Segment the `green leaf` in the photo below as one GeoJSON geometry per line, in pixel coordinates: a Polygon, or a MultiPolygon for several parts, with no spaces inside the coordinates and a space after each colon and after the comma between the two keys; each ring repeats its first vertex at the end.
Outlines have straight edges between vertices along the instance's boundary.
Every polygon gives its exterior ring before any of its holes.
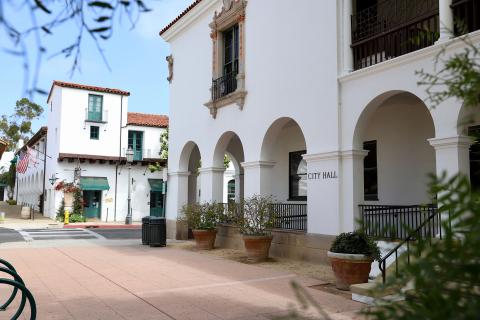
{"type": "Polygon", "coordinates": [[[43,11],[48,14],[51,14],[51,11],[43,4],[41,0],[34,0],[35,3],[37,7],[43,11]]]}
{"type": "Polygon", "coordinates": [[[111,29],[111,27],[98,27],[100,28],[89,29],[90,32],[95,33],[101,33],[107,31],[111,29]]]}
{"type": "Polygon", "coordinates": [[[112,18],[109,16],[101,16],[96,19],[94,20],[97,22],[103,22],[108,20],[112,18]]]}

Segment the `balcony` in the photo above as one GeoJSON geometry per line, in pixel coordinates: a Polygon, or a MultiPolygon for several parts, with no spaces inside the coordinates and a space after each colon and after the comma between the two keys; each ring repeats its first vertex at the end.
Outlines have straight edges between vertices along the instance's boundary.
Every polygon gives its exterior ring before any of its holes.
{"type": "Polygon", "coordinates": [[[103,123],[107,123],[108,121],[108,111],[106,110],[101,111],[103,112],[92,112],[87,109],[89,108],[85,108],[85,122],[103,123]]]}
{"type": "Polygon", "coordinates": [[[212,81],[212,88],[211,92],[212,96],[212,101],[215,101],[232,93],[237,89],[237,84],[236,73],[229,73],[224,76],[219,78],[212,81]]]}
{"type": "Polygon", "coordinates": [[[453,11],[455,27],[454,29],[456,37],[457,36],[472,32],[480,29],[480,0],[453,0],[451,7],[453,11]]]}
{"type": "MultiPolygon", "coordinates": [[[[134,151],[134,155],[133,160],[136,161],[145,161],[154,159],[159,160],[160,160],[160,156],[158,152],[155,152],[151,149],[135,149],[134,151]]],[[[123,157],[126,157],[126,150],[124,147],[122,153],[123,157]]]]}
{"type": "Polygon", "coordinates": [[[352,45],[354,64],[354,69],[358,70],[426,47],[433,45],[439,36],[439,13],[438,0],[382,0],[375,5],[355,13],[351,16],[352,38],[352,45]]]}

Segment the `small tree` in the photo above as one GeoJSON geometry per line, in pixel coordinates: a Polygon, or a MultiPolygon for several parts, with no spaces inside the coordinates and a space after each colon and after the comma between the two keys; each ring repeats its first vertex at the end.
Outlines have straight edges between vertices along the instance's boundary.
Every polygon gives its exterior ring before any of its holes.
{"type": "Polygon", "coordinates": [[[73,198],[73,209],[72,214],[81,215],[83,215],[83,197],[82,192],[81,190],[77,188],[74,192],[73,198]]]}
{"type": "Polygon", "coordinates": [[[62,198],[60,205],[57,211],[57,219],[60,221],[64,221],[65,213],[65,200],[66,199],[62,198]]]}

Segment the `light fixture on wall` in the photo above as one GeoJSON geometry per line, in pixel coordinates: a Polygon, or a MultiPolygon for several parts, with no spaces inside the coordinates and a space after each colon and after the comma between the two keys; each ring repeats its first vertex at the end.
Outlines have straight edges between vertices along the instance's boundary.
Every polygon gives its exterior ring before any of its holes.
{"type": "Polygon", "coordinates": [[[56,180],[58,180],[57,176],[56,178],[56,172],[54,175],[53,173],[50,179],[49,177],[49,180],[52,186],[55,184],[56,180]]]}

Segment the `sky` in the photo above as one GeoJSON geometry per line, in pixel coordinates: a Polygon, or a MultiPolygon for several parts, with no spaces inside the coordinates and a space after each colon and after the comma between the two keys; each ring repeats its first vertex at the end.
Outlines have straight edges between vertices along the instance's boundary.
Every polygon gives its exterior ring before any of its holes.
{"type": "MultiPolygon", "coordinates": [[[[59,56],[51,57],[53,53],[73,42],[72,35],[76,31],[74,23],[55,30],[53,35],[42,34],[42,40],[46,45],[47,51],[39,73],[39,88],[48,92],[53,80],[59,80],[104,87],[118,88],[130,92],[129,103],[129,111],[160,114],[168,114],[168,83],[166,79],[168,71],[167,64],[165,57],[170,54],[168,44],[159,35],[159,31],[191,4],[194,0],[155,0],[146,2],[153,11],[141,15],[140,19],[132,31],[128,22],[124,22],[115,24],[113,36],[100,44],[112,71],[109,71],[97,50],[93,41],[86,41],[82,49],[81,72],[75,72],[72,77],[70,71],[73,60],[59,56]]],[[[23,97],[24,81],[22,60],[18,57],[6,53],[4,49],[7,40],[5,35],[0,34],[0,114],[12,114],[16,101],[23,97]]],[[[28,17],[24,8],[14,8],[13,15],[19,19],[21,23],[28,17]]],[[[33,101],[46,108],[46,95],[35,94],[33,101]]],[[[41,126],[46,124],[47,119],[43,117],[37,121],[33,121],[33,131],[38,130],[41,126]]],[[[33,38],[27,45],[34,51],[35,45],[33,38]]]]}

